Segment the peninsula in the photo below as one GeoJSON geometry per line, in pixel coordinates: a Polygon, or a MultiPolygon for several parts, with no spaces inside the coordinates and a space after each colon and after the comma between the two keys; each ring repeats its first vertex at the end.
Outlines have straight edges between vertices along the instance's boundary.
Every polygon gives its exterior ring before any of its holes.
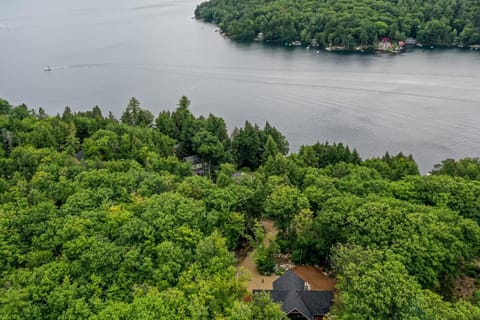
{"type": "Polygon", "coordinates": [[[339,1],[329,0],[314,1],[302,0],[245,0],[241,1],[219,0],[210,0],[199,5],[195,11],[195,18],[217,24],[223,33],[238,41],[258,41],[293,46],[320,47],[332,51],[358,51],[367,52],[376,50],[393,52],[407,45],[425,46],[429,48],[442,47],[462,47],[478,49],[480,42],[480,5],[478,1],[468,0],[448,1],[450,0],[431,1],[421,0],[417,1],[403,0],[388,1],[382,0],[343,0],[339,1]]]}

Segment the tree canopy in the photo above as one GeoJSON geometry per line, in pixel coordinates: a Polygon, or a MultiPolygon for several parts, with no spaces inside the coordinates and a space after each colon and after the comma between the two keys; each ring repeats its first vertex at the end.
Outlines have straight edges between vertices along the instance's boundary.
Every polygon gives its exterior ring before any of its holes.
{"type": "Polygon", "coordinates": [[[339,46],[350,49],[360,46],[366,47],[374,45],[386,37],[395,40],[404,40],[408,37],[416,38],[420,43],[431,46],[450,46],[454,44],[461,44],[465,45],[480,44],[480,4],[474,0],[411,1],[407,0],[390,1],[380,0],[340,0],[323,0],[319,1],[303,0],[210,0],[199,5],[195,11],[196,17],[209,22],[217,23],[220,28],[235,39],[251,41],[255,39],[271,42],[288,43],[299,41],[306,45],[339,46]]]}
{"type": "Polygon", "coordinates": [[[99,107],[77,113],[67,107],[62,115],[52,116],[0,100],[0,120],[2,137],[0,144],[0,319],[257,319],[266,320],[285,319],[284,312],[265,295],[255,296],[247,303],[246,279],[236,273],[236,253],[261,242],[260,219],[273,218],[279,230],[278,240],[267,248],[259,248],[257,261],[261,270],[271,273],[275,268],[274,256],[279,251],[290,256],[294,262],[321,265],[336,276],[339,293],[331,314],[339,319],[478,319],[480,314],[478,294],[465,297],[457,294],[458,285],[465,279],[479,280],[480,234],[480,187],[478,159],[446,160],[434,168],[431,175],[420,176],[413,156],[396,155],[362,160],[357,151],[339,143],[316,143],[289,154],[287,139],[267,121],[263,128],[248,122],[229,136],[224,120],[216,116],[195,116],[189,109],[190,101],[183,96],[174,111],[161,111],[156,119],[133,98],[119,121],[110,113],[106,117],[99,107]],[[183,158],[196,155],[210,169],[197,174],[195,165],[183,158]]]}

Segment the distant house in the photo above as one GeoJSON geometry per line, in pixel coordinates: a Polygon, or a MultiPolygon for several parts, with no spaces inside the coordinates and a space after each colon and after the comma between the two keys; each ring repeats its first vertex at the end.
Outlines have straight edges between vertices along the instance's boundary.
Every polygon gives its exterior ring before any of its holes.
{"type": "Polygon", "coordinates": [[[79,150],[81,151],[77,152],[75,156],[78,161],[82,161],[84,157],[84,152],[83,150],[79,150]]]}
{"type": "Polygon", "coordinates": [[[231,175],[232,178],[237,180],[238,181],[242,179],[250,177],[250,178],[253,177],[253,174],[249,172],[237,171],[231,175]]]}
{"type": "Polygon", "coordinates": [[[391,49],[392,47],[391,39],[388,37],[383,37],[379,43],[378,46],[378,50],[381,50],[386,51],[391,49]]]}
{"type": "Polygon", "coordinates": [[[201,157],[197,155],[193,155],[193,156],[184,157],[183,160],[186,162],[190,162],[192,165],[192,170],[194,174],[201,175],[205,175],[206,171],[206,165],[202,158],[201,157]]]}
{"type": "Polygon", "coordinates": [[[321,320],[330,309],[333,303],[334,295],[334,290],[312,290],[311,286],[292,270],[288,270],[285,274],[273,282],[273,290],[254,290],[254,294],[258,292],[269,292],[270,296],[273,301],[281,304],[289,319],[298,320],[321,320]]]}
{"type": "Polygon", "coordinates": [[[234,178],[240,178],[245,175],[246,175],[246,173],[241,171],[238,171],[234,172],[231,176],[234,178]]]}
{"type": "Polygon", "coordinates": [[[259,32],[255,38],[254,41],[263,41],[264,39],[264,34],[261,32],[259,32]]]}
{"type": "Polygon", "coordinates": [[[409,37],[407,39],[406,37],[405,44],[408,45],[416,45],[417,42],[416,39],[409,37]]]}

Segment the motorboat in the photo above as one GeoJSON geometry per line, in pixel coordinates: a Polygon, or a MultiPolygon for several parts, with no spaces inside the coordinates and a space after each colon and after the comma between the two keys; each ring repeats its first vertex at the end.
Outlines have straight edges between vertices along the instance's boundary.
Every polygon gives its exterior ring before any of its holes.
{"type": "Polygon", "coordinates": [[[49,66],[48,66],[44,68],[44,71],[52,71],[53,69],[49,66]]]}

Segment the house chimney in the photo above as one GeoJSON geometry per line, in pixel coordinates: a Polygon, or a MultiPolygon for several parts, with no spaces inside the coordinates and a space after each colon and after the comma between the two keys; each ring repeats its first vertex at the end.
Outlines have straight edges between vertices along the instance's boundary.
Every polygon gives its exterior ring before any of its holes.
{"type": "Polygon", "coordinates": [[[305,282],[304,285],[304,291],[310,291],[311,289],[310,284],[307,282],[305,282]]]}

